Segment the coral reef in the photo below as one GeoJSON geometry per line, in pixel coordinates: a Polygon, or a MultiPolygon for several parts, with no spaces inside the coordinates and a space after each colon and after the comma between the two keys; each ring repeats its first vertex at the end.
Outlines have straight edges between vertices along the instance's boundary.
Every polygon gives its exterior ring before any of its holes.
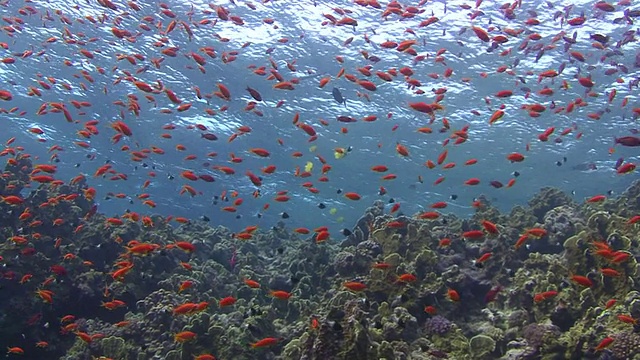
{"type": "MultiPolygon", "coordinates": [[[[0,314],[2,346],[22,341],[15,334],[44,341],[31,350],[70,360],[91,358],[142,359],[152,358],[187,359],[204,353],[227,359],[406,359],[541,359],[571,358],[632,359],[640,350],[640,338],[637,333],[640,305],[638,253],[640,226],[626,207],[639,192],[637,183],[619,198],[599,204],[576,204],[556,189],[546,188],[533,198],[529,208],[515,207],[509,215],[502,214],[484,198],[471,219],[460,219],[451,214],[432,219],[403,215],[393,217],[382,213],[383,204],[377,202],[363,216],[343,243],[313,241],[315,237],[302,240],[281,222],[269,230],[253,229],[241,240],[227,229],[194,220],[174,226],[160,216],[109,218],[97,212],[85,184],[80,183],[55,187],[40,186],[19,204],[2,204],[3,235],[9,240],[2,244],[2,283],[7,291],[0,294],[0,300],[18,310],[0,314]],[[23,227],[17,216],[30,207],[30,216],[47,220],[23,227]],[[57,202],[49,210],[35,204],[57,202]],[[60,330],[44,333],[44,323],[60,330]],[[63,218],[60,226],[44,225],[63,218]]],[[[24,159],[13,180],[17,184],[32,165],[24,159]]]]}

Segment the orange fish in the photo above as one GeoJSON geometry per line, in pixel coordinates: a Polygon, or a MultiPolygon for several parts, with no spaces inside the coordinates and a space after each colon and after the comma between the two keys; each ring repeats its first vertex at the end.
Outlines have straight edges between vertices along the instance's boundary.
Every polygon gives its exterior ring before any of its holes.
{"type": "Polygon", "coordinates": [[[284,291],[278,290],[276,291],[271,291],[270,294],[274,297],[283,300],[288,300],[292,295],[291,293],[284,291]]]}
{"type": "Polygon", "coordinates": [[[260,288],[260,284],[257,282],[253,280],[249,279],[243,279],[244,283],[251,288],[260,288]]]}
{"type": "Polygon", "coordinates": [[[355,282],[351,281],[353,282],[345,282],[344,285],[347,289],[358,292],[361,291],[365,290],[367,287],[366,285],[360,282],[355,282]]]}
{"type": "Polygon", "coordinates": [[[258,348],[272,346],[278,343],[280,339],[279,338],[267,337],[269,338],[264,338],[254,343],[253,343],[249,345],[253,348],[258,348]]]}
{"type": "Polygon", "coordinates": [[[193,332],[189,331],[183,331],[174,335],[174,340],[177,342],[182,343],[193,340],[195,339],[197,335],[193,332]]]}
{"type": "Polygon", "coordinates": [[[347,192],[343,195],[348,199],[353,200],[360,200],[361,198],[361,197],[358,193],[352,192],[347,192]]]}

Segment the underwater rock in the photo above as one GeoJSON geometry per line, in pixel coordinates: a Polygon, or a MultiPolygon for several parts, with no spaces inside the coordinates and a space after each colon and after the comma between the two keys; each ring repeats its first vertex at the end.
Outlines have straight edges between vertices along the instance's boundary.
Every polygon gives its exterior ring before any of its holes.
{"type": "Polygon", "coordinates": [[[480,359],[490,354],[495,350],[496,342],[491,337],[484,335],[476,335],[470,339],[469,346],[469,351],[471,356],[475,359],[480,359]]]}
{"type": "Polygon", "coordinates": [[[357,244],[356,249],[356,255],[363,256],[371,260],[377,257],[382,254],[382,249],[379,243],[369,240],[357,244]]]}
{"type": "Polygon", "coordinates": [[[519,229],[524,228],[539,221],[538,219],[534,214],[531,208],[527,208],[518,205],[513,207],[507,219],[507,224],[512,228],[519,229]]]}
{"type": "Polygon", "coordinates": [[[605,211],[599,211],[592,213],[589,217],[587,221],[587,228],[591,231],[597,233],[599,236],[607,238],[608,230],[610,226],[610,221],[612,216],[609,212],[605,211]]]}
{"type": "Polygon", "coordinates": [[[367,359],[376,357],[370,344],[370,337],[368,329],[368,316],[367,307],[364,302],[359,299],[354,299],[351,293],[352,299],[345,302],[339,301],[331,303],[332,314],[328,315],[326,321],[322,321],[318,329],[312,333],[305,341],[301,341],[300,354],[299,360],[347,359],[367,359]]]}
{"type": "Polygon", "coordinates": [[[426,244],[431,244],[435,242],[428,226],[421,226],[422,224],[414,219],[403,216],[393,219],[387,216],[375,218],[371,238],[382,246],[384,256],[394,253],[398,253],[402,257],[409,261],[413,261],[426,244]]]}
{"type": "Polygon", "coordinates": [[[538,221],[542,223],[546,213],[557,207],[565,205],[570,206],[575,204],[571,197],[559,189],[551,187],[544,187],[527,202],[532,211],[534,216],[536,216],[538,221]]]}
{"type": "Polygon", "coordinates": [[[386,340],[391,341],[401,340],[409,342],[414,340],[418,334],[418,324],[417,319],[408,312],[406,308],[400,307],[395,307],[392,315],[384,319],[383,326],[383,335],[386,340]]]}
{"type": "Polygon", "coordinates": [[[359,244],[361,242],[367,240],[370,236],[370,226],[372,225],[375,218],[380,216],[384,214],[384,209],[385,203],[379,200],[376,200],[371,207],[367,208],[364,215],[357,220],[356,225],[353,230],[351,235],[350,235],[339,245],[342,247],[346,247],[359,244]]]}
{"type": "Polygon", "coordinates": [[[564,205],[552,209],[545,214],[543,220],[543,228],[547,230],[547,240],[550,246],[556,247],[552,250],[549,251],[558,252],[558,247],[560,246],[570,237],[581,231],[584,227],[584,221],[577,215],[574,207],[564,205]]]}
{"type": "Polygon", "coordinates": [[[332,263],[333,267],[337,272],[340,276],[349,277],[362,272],[366,270],[366,265],[362,264],[364,262],[357,262],[356,259],[357,256],[350,252],[343,251],[335,255],[332,263]]]}
{"type": "Polygon", "coordinates": [[[544,349],[552,348],[557,346],[557,341],[561,334],[560,330],[557,326],[550,324],[542,324],[535,323],[524,326],[523,335],[527,342],[528,346],[539,351],[545,352],[544,349]]]}
{"type": "Polygon", "coordinates": [[[624,203],[619,207],[624,211],[630,214],[634,214],[640,212],[640,181],[636,180],[633,184],[626,189],[621,195],[621,199],[624,199],[624,203]]]}

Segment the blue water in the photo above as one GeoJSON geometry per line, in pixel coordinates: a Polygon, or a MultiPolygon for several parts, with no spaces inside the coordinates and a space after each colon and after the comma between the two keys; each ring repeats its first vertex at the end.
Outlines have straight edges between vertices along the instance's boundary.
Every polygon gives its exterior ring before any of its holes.
{"type": "Polygon", "coordinates": [[[537,1],[523,1],[513,20],[505,19],[496,3],[486,1],[479,6],[484,14],[470,21],[472,10],[461,9],[462,1],[446,1],[430,1],[422,7],[426,12],[402,21],[396,14],[381,19],[381,10],[356,5],[351,2],[293,1],[254,2],[255,11],[241,1],[222,5],[245,21],[243,27],[221,19],[214,25],[196,25],[200,20],[217,18],[207,3],[166,2],[179,20],[188,22],[195,36],[191,41],[179,25],[168,36],[168,45],[179,47],[178,57],[166,57],[158,70],[148,60],[164,56],[153,43],[162,38],[154,23],[165,29],[170,21],[154,2],[136,2],[143,10],[135,12],[119,1],[117,11],[78,1],[73,9],[68,2],[28,3],[10,1],[0,8],[3,18],[18,16],[25,22],[10,36],[3,30],[0,40],[9,44],[1,57],[16,57],[15,64],[0,64],[1,87],[13,93],[13,100],[1,104],[6,108],[19,107],[14,114],[2,114],[3,140],[12,138],[40,163],[49,163],[51,145],[60,145],[57,178],[67,181],[82,172],[98,191],[99,211],[111,216],[122,215],[125,210],[196,218],[204,216],[235,231],[248,225],[273,226],[285,211],[291,216],[284,221],[289,227],[329,225],[333,231],[351,225],[375,199],[400,201],[402,213],[413,214],[440,200],[450,202],[444,211],[464,215],[472,213],[471,201],[484,193],[503,212],[525,202],[543,186],[554,186],[573,193],[577,202],[593,195],[622,192],[638,175],[617,175],[613,167],[618,158],[637,162],[638,148],[613,147],[613,137],[627,136],[636,126],[631,108],[638,106],[637,88],[630,89],[629,82],[638,77],[635,42],[616,48],[625,31],[636,31],[637,25],[613,21],[623,16],[624,6],[609,14],[594,9],[592,1],[573,1],[569,19],[584,13],[588,20],[582,26],[569,26],[553,14],[566,8],[537,1]],[[114,84],[127,71],[152,86],[159,80],[192,108],[179,114],[164,94],[153,94],[158,106],[145,100],[144,93],[127,80],[114,84]],[[584,53],[586,62],[573,61],[561,39],[536,62],[537,51],[517,50],[529,33],[538,32],[543,39],[528,43],[550,45],[551,39],[563,30],[569,38],[577,31],[576,43],[569,50],[584,53]],[[294,91],[271,89],[274,82],[252,73],[250,65],[270,67],[271,57],[285,79],[301,78],[294,91]],[[494,27],[489,36],[501,35],[501,28],[525,29],[523,33],[492,50],[473,34],[469,26],[494,27]],[[376,77],[374,72],[410,66],[426,94],[418,95],[406,85],[401,74],[388,84],[376,77]],[[429,117],[410,109],[407,102],[434,101],[433,89],[448,89],[434,123],[429,125],[429,117]],[[429,58],[414,63],[412,56],[378,46],[383,41],[417,39],[416,52],[429,58]],[[336,75],[341,68],[361,79],[366,78],[355,69],[371,64],[375,93],[336,75]],[[64,102],[77,123],[67,123],[61,114],[35,115],[42,102],[64,102]],[[359,26],[321,25],[327,13],[341,19],[331,8],[350,9],[359,26]],[[165,155],[150,154],[145,167],[130,160],[129,151],[121,151],[122,144],[134,151],[155,146],[165,149],[165,155]],[[237,191],[244,202],[233,215],[220,209],[230,203],[212,201],[224,191],[237,191]],[[232,101],[197,99],[192,87],[198,86],[204,94],[216,91],[218,82],[228,86],[232,101]],[[134,135],[114,145],[110,139],[116,132],[109,125],[120,118],[131,127],[134,135]],[[94,171],[108,161],[128,180],[111,181],[107,178],[93,178],[94,171]],[[265,114],[261,117],[243,110],[250,98],[246,86],[259,90],[264,100],[255,107],[265,114]],[[454,169],[426,168],[425,161],[435,159],[446,147],[449,161],[458,163],[454,169]],[[291,123],[295,113],[318,131],[318,140],[309,144],[307,135],[291,123]],[[137,95],[141,108],[139,117],[112,103],[118,100],[126,102],[128,93],[137,95]],[[76,134],[87,120],[99,120],[100,134],[86,140],[76,134]],[[467,124],[470,140],[460,145],[442,145],[443,141],[467,124]],[[138,34],[134,43],[118,39],[110,32],[115,18],[121,20],[117,27],[138,34]],[[555,115],[549,105],[564,106],[580,96],[589,105],[555,115]],[[180,177],[181,170],[215,176],[215,183],[193,182],[180,177]],[[256,188],[244,174],[248,169],[264,178],[259,199],[251,197],[256,188]],[[522,104],[543,103],[548,109],[534,119],[521,109],[522,104]],[[385,164],[398,179],[384,182],[369,167],[385,164]],[[538,73],[558,67],[567,64],[561,76],[538,83],[538,73]],[[578,83],[576,75],[593,77],[595,97],[585,96],[585,88],[578,83]],[[595,49],[589,36],[595,33],[611,36],[607,49],[595,49]],[[332,167],[327,183],[318,182],[322,165],[315,156],[323,156],[332,167]],[[494,179],[506,184],[515,170],[521,174],[513,187],[496,189],[488,185],[494,179]],[[212,142],[201,138],[202,131],[185,127],[202,123],[220,139],[212,142]],[[54,77],[58,83],[50,90],[42,90],[36,81],[40,75],[54,77]],[[305,179],[293,176],[296,167],[304,168],[308,161],[313,163],[313,176],[305,179]],[[206,75],[197,70],[195,60],[185,56],[193,51],[206,58],[206,75]],[[61,41],[66,28],[79,40],[97,39],[82,46],[61,41]],[[133,65],[117,58],[118,54],[144,54],[145,60],[133,65]],[[502,120],[489,127],[488,118],[503,103],[506,113],[502,120]],[[270,159],[258,158],[247,151],[256,146],[271,151],[270,159]],[[226,140],[243,124],[253,130],[230,143],[226,140]],[[347,108],[333,100],[331,89],[337,86],[347,100],[347,108]],[[277,191],[289,190],[290,202],[279,203],[272,201],[277,191]],[[556,130],[547,143],[538,141],[538,135],[552,125],[556,130]],[[178,193],[185,183],[203,193],[194,197],[178,193]],[[147,192],[158,207],[151,209],[135,196],[147,192]],[[69,100],[92,102],[81,116],[69,100]],[[510,163],[505,156],[518,151],[527,157],[522,163],[510,163]],[[210,168],[214,165],[232,166],[237,174],[225,175],[210,168]],[[357,201],[346,200],[337,190],[358,192],[363,198],[357,201]],[[151,32],[137,28],[144,16],[153,16],[151,32]],[[402,159],[394,149],[398,142],[408,147],[411,156],[402,159]],[[416,25],[434,14],[440,21],[422,29],[416,25]],[[222,53],[237,50],[237,60],[223,64],[222,53]],[[353,148],[343,159],[334,158],[334,148],[353,148]],[[23,16],[17,12],[25,5],[33,6],[38,14],[23,16]],[[514,96],[503,100],[493,96],[499,90],[513,90],[514,96]],[[347,124],[336,122],[337,115],[352,116],[360,121],[347,124]],[[311,180],[321,193],[312,195],[301,184],[311,180]],[[214,60],[198,50],[211,45],[218,55],[214,60]],[[546,85],[556,92],[551,98],[535,94],[546,85]],[[262,176],[259,169],[274,163],[277,173],[262,176]],[[619,64],[629,69],[608,76],[603,73],[619,64]],[[30,85],[41,89],[42,97],[26,96],[30,85]],[[104,24],[87,22],[84,16],[100,17],[106,14],[104,24]],[[444,49],[445,64],[433,62],[437,50],[444,49]],[[361,50],[382,59],[377,64],[364,59],[361,50]],[[561,130],[574,126],[578,127],[556,144],[561,130]],[[606,110],[599,121],[588,119],[586,114],[606,110]],[[440,134],[443,116],[451,123],[451,130],[440,134]],[[462,183],[473,176],[481,180],[478,186],[466,186],[462,183]],[[500,65],[509,65],[514,75],[495,72],[500,65]],[[84,69],[96,80],[92,84],[78,76],[84,69]],[[317,88],[320,77],[333,77],[324,89],[317,88]],[[126,193],[128,199],[106,199],[109,193],[126,193]],[[230,164],[229,152],[245,160],[240,164],[230,164]],[[432,135],[415,132],[421,126],[433,127],[432,135]],[[73,141],[87,141],[92,146],[86,150],[75,145],[73,141]],[[524,25],[529,16],[538,18],[540,25],[524,25]],[[32,126],[45,130],[41,136],[26,131],[32,126]],[[366,124],[361,118],[375,114],[379,120],[366,124]],[[96,56],[90,60],[78,52],[84,48],[96,56]],[[23,59],[15,55],[31,49],[35,54],[23,59]],[[615,88],[616,98],[609,105],[606,95],[615,88]],[[469,158],[479,159],[475,166],[462,165],[469,158]],[[447,67],[454,70],[450,79],[442,76],[447,67]],[[295,61],[296,73],[287,69],[286,63],[295,61]],[[168,132],[161,127],[173,123],[178,128],[168,132]],[[447,176],[443,184],[432,185],[439,176],[447,176]],[[380,185],[389,191],[384,197],[377,194],[380,185]],[[70,92],[59,86],[62,81],[73,86],[70,92]],[[189,153],[198,156],[193,162],[183,160],[189,153]],[[185,144],[187,151],[175,151],[176,144],[185,144]],[[72,21],[69,25],[60,22],[60,14],[72,21]],[[140,189],[146,179],[152,180],[148,189],[140,189]],[[274,25],[264,24],[263,18],[274,18],[274,25]],[[371,101],[357,96],[358,92],[369,94],[371,101]],[[301,151],[304,157],[292,158],[293,151],[301,151]],[[217,116],[207,115],[206,108],[216,110],[217,116]],[[207,152],[218,152],[216,158],[206,158],[207,152]],[[596,164],[597,170],[584,170],[588,164],[596,164]],[[621,55],[602,57],[616,49],[621,55]],[[533,91],[527,100],[523,86],[533,91]],[[439,80],[429,77],[430,72],[440,74],[439,80]],[[173,114],[161,114],[162,109],[173,109],[173,114]],[[171,133],[172,139],[161,138],[162,133],[171,133]],[[336,55],[345,58],[342,65],[336,61],[336,55]],[[136,75],[136,70],[145,66],[149,69],[136,75]],[[564,79],[571,87],[560,89],[564,79]],[[149,178],[152,167],[158,176],[149,178]],[[625,96],[629,105],[620,107],[625,96]],[[411,27],[417,36],[404,31],[411,27]],[[52,36],[58,41],[45,43],[52,36]],[[510,55],[499,55],[510,48],[510,55]],[[226,104],[228,111],[217,111],[226,104]]]}

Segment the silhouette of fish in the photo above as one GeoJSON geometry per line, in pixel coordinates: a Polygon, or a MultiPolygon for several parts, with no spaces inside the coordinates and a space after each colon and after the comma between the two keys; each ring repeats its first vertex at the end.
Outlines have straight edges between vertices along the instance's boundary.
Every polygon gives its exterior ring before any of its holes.
{"type": "Polygon", "coordinates": [[[337,102],[345,105],[345,109],[347,107],[346,103],[346,99],[342,96],[341,92],[338,88],[334,87],[332,91],[332,94],[335,101],[337,101],[337,102]]]}

